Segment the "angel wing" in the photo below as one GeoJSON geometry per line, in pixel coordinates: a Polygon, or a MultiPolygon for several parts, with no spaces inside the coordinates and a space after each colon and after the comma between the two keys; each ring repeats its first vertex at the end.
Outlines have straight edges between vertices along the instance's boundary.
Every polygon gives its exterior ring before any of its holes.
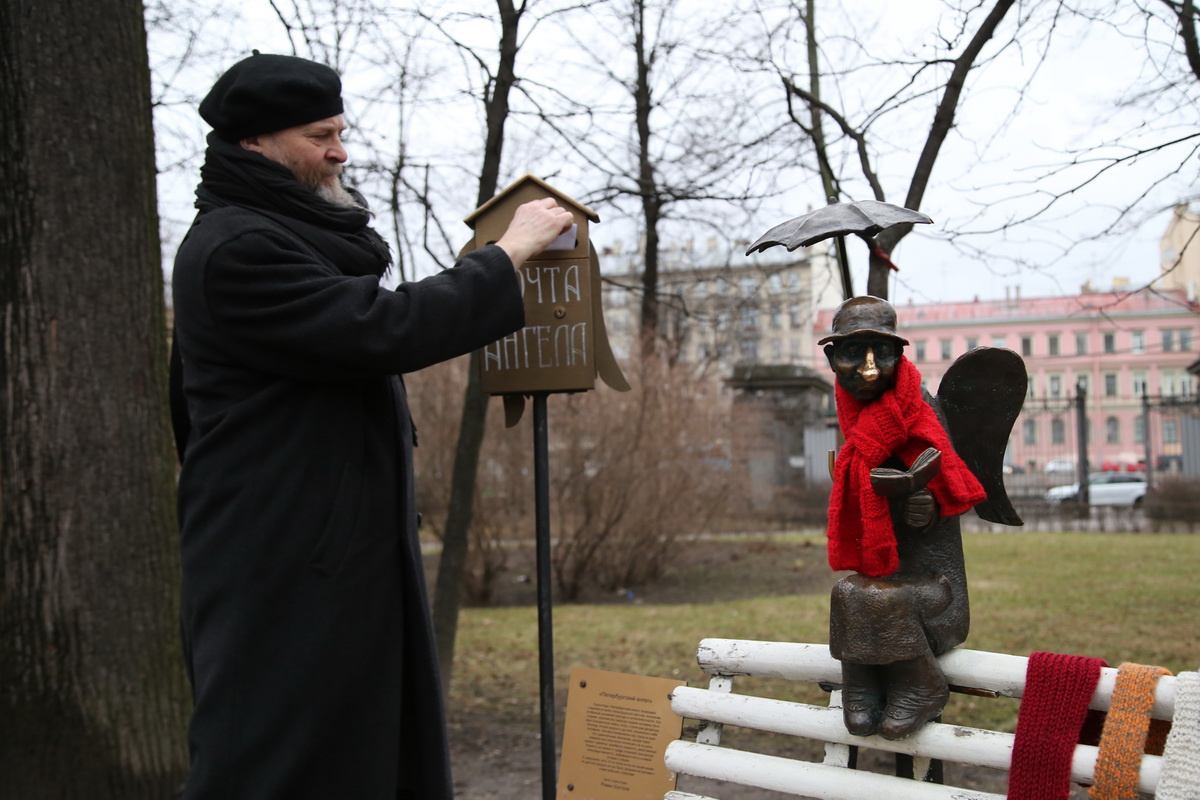
{"type": "Polygon", "coordinates": [[[1022,407],[1027,389],[1027,372],[1022,358],[1010,349],[979,346],[958,358],[949,368],[940,382],[937,396],[955,449],[979,480],[987,493],[987,498],[974,508],[981,519],[1008,525],[1022,525],[1023,521],[1012,505],[1003,482],[1003,457],[1013,425],[1022,407]]]}

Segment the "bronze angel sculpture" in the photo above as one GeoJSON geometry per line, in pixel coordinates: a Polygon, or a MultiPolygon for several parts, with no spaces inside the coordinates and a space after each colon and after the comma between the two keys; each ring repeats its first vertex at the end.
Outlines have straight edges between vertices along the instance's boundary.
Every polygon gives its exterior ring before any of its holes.
{"type": "Polygon", "coordinates": [[[935,398],[924,390],[918,370],[902,353],[907,341],[896,333],[896,311],[883,299],[866,296],[847,299],[834,316],[832,334],[819,341],[836,376],[837,417],[846,441],[836,457],[829,511],[829,559],[832,569],[854,571],[837,582],[831,594],[830,652],[843,663],[843,717],[849,732],[901,740],[941,713],[948,697],[948,685],[936,658],[964,641],[969,630],[969,603],[958,516],[972,508],[984,519],[1010,525],[1023,524],[1008,499],[1002,479],[1003,454],[1026,390],[1026,368],[1017,353],[1001,348],[976,348],[957,359],[945,373],[935,398]]]}

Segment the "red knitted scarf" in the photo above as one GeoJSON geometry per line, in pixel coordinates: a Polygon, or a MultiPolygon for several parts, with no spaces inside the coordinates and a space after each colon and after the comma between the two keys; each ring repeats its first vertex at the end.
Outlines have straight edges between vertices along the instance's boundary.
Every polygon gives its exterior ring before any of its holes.
{"type": "Polygon", "coordinates": [[[1025,686],[1019,708],[1009,776],[1008,800],[1067,800],[1071,793],[1070,771],[1073,756],[1086,716],[1088,707],[1106,662],[1102,659],[1035,651],[1028,660],[1025,686]]]}
{"type": "Polygon", "coordinates": [[[884,576],[899,568],[896,538],[886,498],[877,495],[871,487],[869,472],[894,455],[908,467],[929,446],[942,451],[941,471],[927,485],[937,501],[941,516],[958,516],[987,497],[983,487],[954,450],[934,411],[922,398],[919,371],[902,355],[896,369],[895,386],[872,401],[859,402],[838,384],[836,390],[838,420],[846,440],[837,457],[828,518],[828,558],[832,570],[853,570],[869,576],[884,576]]]}

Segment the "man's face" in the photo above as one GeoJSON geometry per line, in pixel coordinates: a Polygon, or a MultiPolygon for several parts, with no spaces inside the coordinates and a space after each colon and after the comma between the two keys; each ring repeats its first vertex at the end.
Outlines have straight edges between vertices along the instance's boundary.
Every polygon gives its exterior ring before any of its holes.
{"type": "Polygon", "coordinates": [[[345,128],[344,116],[339,114],[322,120],[268,134],[243,139],[241,145],[289,168],[300,182],[328,201],[343,205],[355,205],[354,201],[341,184],[342,165],[348,157],[341,138],[345,128]]]}
{"type": "Polygon", "coordinates": [[[868,335],[847,337],[825,346],[825,352],[839,384],[853,397],[861,402],[871,401],[895,384],[895,372],[902,350],[900,343],[892,339],[868,335]]]}

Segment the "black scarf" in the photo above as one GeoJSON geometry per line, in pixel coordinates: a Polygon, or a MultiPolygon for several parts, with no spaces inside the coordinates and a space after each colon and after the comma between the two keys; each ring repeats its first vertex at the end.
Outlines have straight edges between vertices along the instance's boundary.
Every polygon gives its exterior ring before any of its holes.
{"type": "Polygon", "coordinates": [[[338,206],[325,200],[297,180],[290,169],[236,143],[227,142],[210,133],[199,186],[196,191],[196,206],[202,213],[226,206],[237,206],[250,208],[280,223],[318,250],[346,275],[358,276],[370,274],[382,277],[392,263],[390,250],[385,240],[368,225],[370,214],[361,195],[350,190],[364,208],[338,206]]]}

